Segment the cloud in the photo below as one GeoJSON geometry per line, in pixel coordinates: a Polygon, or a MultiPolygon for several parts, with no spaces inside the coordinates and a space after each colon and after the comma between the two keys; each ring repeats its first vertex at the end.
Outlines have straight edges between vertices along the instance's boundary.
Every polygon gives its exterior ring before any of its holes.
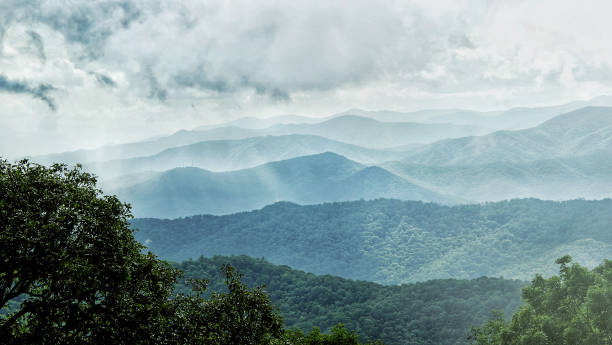
{"type": "Polygon", "coordinates": [[[4,76],[0,74],[0,92],[4,92],[16,94],[24,94],[29,95],[37,99],[44,101],[52,111],[55,111],[57,108],[54,100],[48,95],[50,91],[55,90],[54,86],[47,84],[40,84],[34,87],[30,86],[26,83],[18,81],[12,81],[8,79],[4,76]]]}
{"type": "Polygon", "coordinates": [[[44,61],[46,60],[46,56],[44,47],[44,43],[42,37],[35,31],[28,31],[27,33],[29,37],[30,44],[34,53],[40,60],[44,61]]]}
{"type": "Polygon", "coordinates": [[[110,77],[102,73],[90,72],[90,74],[94,76],[99,84],[100,85],[106,87],[113,87],[113,88],[117,86],[117,83],[110,77]]]}
{"type": "MultiPolygon", "coordinates": [[[[236,117],[291,113],[324,115],[352,108],[407,110],[429,107],[461,107],[485,109],[560,103],[612,92],[612,46],[607,43],[612,22],[606,19],[612,8],[609,0],[593,0],[587,5],[572,1],[441,0],[339,1],[305,0],[285,1],[115,0],[1,0],[0,5],[0,75],[3,79],[0,113],[28,114],[31,127],[56,133],[42,147],[49,150],[54,142],[73,140],[72,146],[99,145],[107,141],[122,141],[236,117]],[[37,120],[44,109],[28,103],[43,100],[52,110],[53,127],[37,120]],[[32,98],[7,97],[8,92],[26,94],[32,98]]],[[[10,123],[3,117],[0,125],[17,126],[19,118],[10,123]]]]}
{"type": "MultiPolygon", "coordinates": [[[[294,95],[312,92],[335,92],[354,87],[366,87],[382,82],[445,94],[466,90],[485,90],[504,82],[507,87],[549,84],[559,86],[568,85],[569,73],[581,78],[597,79],[598,72],[612,70],[608,59],[595,59],[580,46],[561,48],[560,43],[576,38],[580,28],[560,29],[576,13],[581,14],[587,6],[561,4],[548,0],[539,3],[477,0],[471,1],[393,1],[375,4],[370,1],[356,0],[349,4],[319,0],[284,2],[265,0],[255,2],[243,0],[220,2],[153,0],[32,0],[20,2],[8,0],[8,4],[0,8],[7,23],[38,23],[63,36],[76,66],[85,69],[91,64],[125,75],[131,91],[149,99],[162,101],[191,94],[200,97],[221,97],[225,94],[240,94],[248,89],[270,101],[291,101],[294,95]],[[547,8],[554,16],[543,16],[547,8]]],[[[45,54],[41,35],[31,30],[31,39],[41,57],[45,54]]],[[[98,77],[99,86],[111,85],[98,77]]],[[[610,27],[603,27],[598,31],[607,32],[610,27]]],[[[591,41],[591,48],[599,41],[591,41]]],[[[608,49],[605,57],[612,57],[608,49]]]]}

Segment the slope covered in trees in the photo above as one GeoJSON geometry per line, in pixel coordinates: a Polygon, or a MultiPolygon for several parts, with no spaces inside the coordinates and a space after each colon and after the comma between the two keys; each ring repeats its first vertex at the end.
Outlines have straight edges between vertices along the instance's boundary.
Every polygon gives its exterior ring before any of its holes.
{"type": "Polygon", "coordinates": [[[526,199],[476,205],[446,206],[429,203],[380,199],[372,201],[358,201],[304,206],[288,203],[278,203],[256,211],[223,216],[204,215],[171,220],[149,219],[134,219],[132,225],[139,230],[135,236],[163,258],[178,261],[201,256],[243,254],[255,257],[264,257],[274,263],[286,265],[311,272],[386,283],[402,283],[441,278],[476,278],[482,276],[505,277],[529,280],[538,272],[546,275],[555,274],[554,259],[569,253],[587,266],[593,267],[612,253],[612,200],[592,201],[579,200],[560,202],[526,199]]]}
{"type": "MultiPolygon", "coordinates": [[[[252,286],[265,285],[273,304],[278,306],[286,326],[290,328],[298,327],[306,332],[316,325],[327,332],[340,321],[349,329],[355,329],[363,341],[381,339],[386,345],[426,345],[437,344],[454,345],[467,344],[467,334],[472,326],[481,324],[489,317],[492,310],[501,310],[508,316],[520,306],[520,292],[523,282],[493,278],[481,278],[473,280],[437,280],[421,283],[397,286],[386,286],[364,281],[354,281],[331,276],[318,276],[284,266],[274,265],[262,259],[255,259],[244,256],[201,258],[194,261],[185,261],[175,266],[185,272],[185,277],[206,277],[211,279],[210,291],[224,291],[218,266],[229,263],[243,273],[246,284],[252,286]]],[[[182,284],[178,289],[185,291],[182,284]]]]}

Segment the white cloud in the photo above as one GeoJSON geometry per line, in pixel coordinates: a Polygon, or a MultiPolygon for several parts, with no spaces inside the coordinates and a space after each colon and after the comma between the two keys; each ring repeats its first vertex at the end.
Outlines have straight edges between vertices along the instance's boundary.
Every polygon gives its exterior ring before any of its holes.
{"type": "Polygon", "coordinates": [[[515,105],[550,104],[612,92],[612,46],[606,43],[612,24],[607,18],[612,9],[610,1],[581,1],[424,0],[377,2],[361,0],[348,2],[312,1],[263,1],[229,0],[225,1],[115,0],[5,0],[0,8],[0,76],[35,89],[37,85],[50,85],[56,89],[45,94],[58,106],[53,112],[40,97],[0,92],[0,155],[34,153],[134,139],[240,115],[271,115],[280,113],[325,114],[353,107],[407,110],[424,107],[494,108],[515,105]]]}

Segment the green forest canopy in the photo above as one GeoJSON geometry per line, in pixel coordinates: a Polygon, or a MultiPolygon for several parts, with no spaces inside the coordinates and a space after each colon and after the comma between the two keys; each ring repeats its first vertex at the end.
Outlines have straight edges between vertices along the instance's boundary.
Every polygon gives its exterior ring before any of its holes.
{"type": "Polygon", "coordinates": [[[581,200],[558,202],[529,199],[450,207],[431,203],[380,199],[371,201],[357,201],[304,206],[282,202],[251,212],[245,212],[224,216],[203,215],[170,220],[158,219],[133,219],[132,226],[138,229],[135,237],[163,259],[180,261],[205,255],[248,255],[252,257],[264,257],[272,263],[283,264],[317,274],[330,274],[348,278],[394,284],[445,278],[470,279],[483,276],[512,278],[529,281],[538,273],[548,276],[556,273],[555,260],[568,253],[590,268],[609,257],[612,252],[612,200],[587,201],[581,200]]]}
{"type": "Polygon", "coordinates": [[[522,296],[526,303],[507,323],[499,313],[482,327],[473,329],[470,339],[473,345],[522,345],[543,344],[606,345],[612,344],[612,261],[606,260],[599,266],[590,271],[579,264],[571,264],[572,258],[567,255],[556,261],[560,266],[560,275],[546,279],[539,275],[523,291],[522,296]]]}
{"type": "MultiPolygon", "coordinates": [[[[520,307],[520,291],[525,282],[483,277],[473,280],[439,280],[395,286],[387,286],[365,281],[355,281],[327,275],[320,276],[269,263],[262,259],[256,259],[244,256],[201,258],[174,265],[185,272],[185,277],[207,277],[212,280],[209,286],[210,291],[225,291],[218,266],[228,263],[243,272],[247,286],[258,286],[264,284],[273,304],[278,306],[286,327],[292,328],[297,327],[307,331],[317,325],[324,331],[329,331],[338,321],[348,328],[356,330],[363,340],[381,339],[386,345],[401,345],[405,344],[420,345],[440,344],[451,345],[468,345],[467,335],[471,327],[485,322],[493,310],[502,310],[508,318],[520,307]]],[[[189,292],[181,282],[179,291],[189,292]]]]}

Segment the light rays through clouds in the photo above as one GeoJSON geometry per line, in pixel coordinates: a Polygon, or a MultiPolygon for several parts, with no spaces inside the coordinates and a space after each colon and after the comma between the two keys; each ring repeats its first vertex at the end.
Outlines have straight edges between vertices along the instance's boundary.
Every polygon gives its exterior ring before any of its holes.
{"type": "Polygon", "coordinates": [[[324,1],[80,0],[3,0],[0,5],[0,155],[34,154],[135,139],[245,115],[270,116],[285,113],[324,115],[352,108],[408,110],[432,107],[455,107],[487,109],[524,105],[554,104],[612,93],[612,46],[607,43],[607,34],[612,31],[612,22],[606,18],[612,10],[609,0],[576,2],[572,1],[431,0],[397,1],[324,1]]]}

